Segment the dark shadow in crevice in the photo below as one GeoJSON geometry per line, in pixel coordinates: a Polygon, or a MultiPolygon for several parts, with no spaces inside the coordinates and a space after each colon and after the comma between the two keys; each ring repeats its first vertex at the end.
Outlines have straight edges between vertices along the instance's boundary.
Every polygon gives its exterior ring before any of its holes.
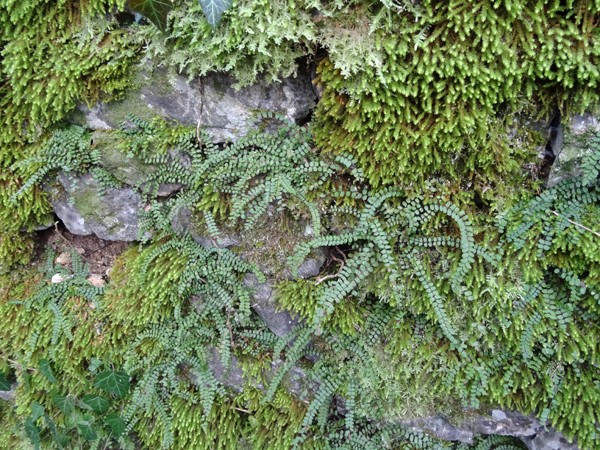
{"type": "Polygon", "coordinates": [[[548,129],[549,131],[549,139],[546,144],[538,173],[538,178],[543,181],[547,181],[552,167],[562,147],[562,136],[561,115],[560,110],[556,108],[553,116],[550,121],[548,129]]]}

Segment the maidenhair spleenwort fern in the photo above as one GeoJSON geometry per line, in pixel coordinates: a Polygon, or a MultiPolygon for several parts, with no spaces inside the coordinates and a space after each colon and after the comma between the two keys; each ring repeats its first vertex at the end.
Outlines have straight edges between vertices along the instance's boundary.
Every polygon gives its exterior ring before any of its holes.
{"type": "MultiPolygon", "coordinates": [[[[335,305],[359,287],[380,266],[388,274],[390,287],[394,289],[400,279],[402,268],[412,267],[412,271],[418,277],[430,300],[443,331],[456,348],[462,348],[446,315],[442,299],[421,263],[416,249],[420,243],[430,246],[426,238],[413,238],[429,219],[441,216],[451,218],[457,225],[460,238],[456,241],[454,236],[439,236],[435,238],[438,245],[454,248],[457,241],[461,252],[460,262],[449,277],[452,289],[455,294],[472,298],[472,294],[460,285],[474,261],[477,248],[474,241],[473,229],[468,218],[453,205],[434,201],[425,202],[417,197],[404,202],[405,194],[397,189],[387,189],[373,194],[363,193],[356,195],[360,199],[366,199],[364,209],[356,211],[359,221],[350,231],[335,235],[316,237],[310,241],[299,245],[290,259],[290,264],[295,274],[299,265],[314,248],[329,246],[349,245],[358,249],[348,257],[344,266],[335,280],[328,283],[322,293],[313,326],[317,327],[325,316],[332,313],[335,305]],[[399,207],[387,202],[395,199],[399,207]]],[[[401,303],[401,295],[394,299],[401,303]]]]}
{"type": "Polygon", "coordinates": [[[28,191],[41,182],[49,172],[63,170],[70,172],[82,172],[98,162],[98,153],[90,150],[91,134],[83,128],[78,126],[73,126],[53,133],[38,155],[20,161],[12,165],[11,170],[17,170],[31,166],[38,166],[37,171],[11,196],[11,201],[15,202],[22,198],[28,191]]]}
{"type": "MultiPolygon", "coordinates": [[[[138,335],[129,347],[125,368],[129,373],[140,374],[131,398],[125,412],[125,418],[128,423],[126,431],[132,430],[140,416],[156,414],[164,427],[162,444],[163,448],[170,448],[173,443],[172,419],[170,409],[173,395],[179,397],[192,404],[200,403],[202,407],[204,420],[209,414],[213,403],[217,395],[225,395],[224,389],[214,377],[208,366],[207,361],[209,357],[206,346],[218,340],[219,331],[210,317],[211,312],[207,309],[203,315],[191,312],[184,317],[163,321],[151,327],[138,335]],[[198,389],[192,389],[192,381],[198,385],[198,389]]],[[[216,309],[213,314],[223,314],[216,309]]]]}
{"type": "MultiPolygon", "coordinates": [[[[69,340],[73,339],[72,329],[76,325],[71,321],[73,309],[66,304],[69,299],[75,298],[80,299],[95,308],[101,307],[101,300],[104,289],[93,285],[88,280],[89,268],[82,263],[81,256],[74,250],[71,254],[71,269],[69,270],[54,264],[54,252],[48,252],[45,268],[45,279],[33,295],[26,299],[12,301],[24,305],[27,311],[38,314],[48,310],[52,312],[54,319],[52,325],[50,356],[53,357],[59,339],[62,335],[69,340]]],[[[26,354],[27,361],[37,349],[39,337],[47,330],[38,329],[33,331],[29,340],[29,347],[26,354]]]]}
{"type": "MultiPolygon", "coordinates": [[[[144,184],[156,187],[161,183],[181,183],[186,187],[166,203],[153,203],[145,217],[143,231],[153,229],[169,229],[173,218],[182,207],[194,208],[199,204],[205,211],[222,216],[223,209],[221,205],[226,204],[227,220],[231,226],[241,221],[246,229],[251,229],[272,204],[282,208],[288,201],[295,201],[307,208],[312,222],[313,233],[318,236],[321,232],[321,213],[312,198],[317,190],[338,173],[349,170],[359,178],[361,173],[352,169],[353,161],[342,155],[327,162],[316,155],[311,143],[310,133],[287,119],[270,113],[257,114],[249,133],[237,139],[234,143],[223,146],[216,146],[205,132],[198,131],[199,140],[192,145],[188,134],[182,137],[185,147],[176,142],[175,148],[187,154],[191,160],[190,164],[185,165],[179,161],[172,161],[150,177],[144,184]]],[[[143,123],[138,128],[136,139],[152,139],[154,129],[143,123]]],[[[211,219],[206,223],[216,232],[211,219]]]]}
{"type": "MultiPolygon", "coordinates": [[[[224,310],[233,313],[235,321],[242,324],[248,321],[250,313],[250,297],[248,291],[239,280],[240,276],[247,272],[253,272],[260,280],[264,280],[264,275],[254,266],[243,261],[240,257],[225,249],[207,249],[199,245],[188,236],[173,236],[158,245],[148,254],[144,256],[141,276],[145,277],[149,267],[160,256],[169,252],[173,253],[186,260],[186,270],[181,274],[173,288],[172,295],[181,299],[188,299],[192,294],[202,299],[202,308],[209,310],[224,310]]],[[[182,312],[175,309],[175,317],[179,316],[182,312]]]]}
{"type": "Polygon", "coordinates": [[[173,417],[171,406],[174,397],[179,397],[192,405],[201,404],[205,426],[216,397],[225,395],[224,388],[213,375],[209,363],[214,357],[211,349],[215,350],[219,356],[220,363],[225,370],[229,368],[233,349],[238,333],[256,334],[260,332],[250,314],[250,293],[241,280],[241,276],[248,272],[255,272],[260,281],[264,281],[263,275],[253,266],[243,261],[229,250],[202,247],[187,236],[172,236],[158,241],[148,253],[141,255],[140,274],[144,282],[151,267],[165,255],[174,255],[185,260],[185,269],[169,288],[174,306],[173,316],[160,319],[142,330],[128,346],[125,370],[139,378],[125,412],[128,431],[132,431],[141,418],[157,416],[162,425],[162,448],[171,448],[174,442],[173,417]]]}

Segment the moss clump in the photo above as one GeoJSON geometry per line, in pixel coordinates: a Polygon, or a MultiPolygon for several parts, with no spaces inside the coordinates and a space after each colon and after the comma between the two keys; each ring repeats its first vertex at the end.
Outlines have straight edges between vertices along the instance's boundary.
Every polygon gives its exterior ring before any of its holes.
{"type": "Polygon", "coordinates": [[[240,230],[240,245],[235,247],[235,251],[249,261],[261,268],[264,273],[280,279],[290,275],[287,259],[296,245],[306,240],[305,229],[299,221],[295,220],[286,212],[277,212],[271,211],[258,220],[255,227],[249,230],[240,230]]]}
{"type": "Polygon", "coordinates": [[[96,0],[81,2],[62,1],[49,3],[44,1],[31,0],[0,8],[0,47],[2,51],[0,97],[0,182],[0,259],[4,268],[28,260],[32,245],[26,236],[20,234],[23,229],[29,231],[45,217],[49,209],[46,197],[41,190],[32,190],[15,204],[9,199],[33,173],[33,168],[12,169],[14,163],[35,154],[44,135],[44,130],[62,120],[75,106],[77,101],[93,102],[103,95],[112,96],[126,88],[130,78],[130,67],[136,59],[137,41],[127,32],[120,30],[116,21],[105,13],[115,7],[123,7],[124,1],[96,0]]]}
{"type": "Polygon", "coordinates": [[[131,153],[126,153],[123,148],[123,139],[117,132],[110,132],[96,131],[92,136],[93,143],[92,148],[99,152],[99,165],[105,169],[121,182],[133,186],[140,186],[157,168],[151,164],[147,164],[131,153]]]}
{"type": "Polygon", "coordinates": [[[471,186],[494,188],[507,183],[518,188],[521,163],[537,159],[524,136],[513,122],[514,114],[530,110],[532,101],[540,116],[555,107],[583,109],[598,100],[598,63],[597,37],[590,31],[589,24],[597,20],[598,6],[585,1],[573,2],[566,8],[550,2],[523,2],[500,3],[486,0],[473,4],[462,1],[443,3],[428,1],[419,3],[418,20],[410,13],[393,14],[385,26],[374,33],[375,49],[382,54],[381,67],[366,66],[354,76],[346,77],[333,58],[324,60],[319,67],[319,83],[325,88],[316,113],[315,139],[320,146],[329,152],[349,152],[357,157],[372,185],[391,184],[422,185],[425,180],[436,177],[460,181],[465,189],[471,186]]]}
{"type": "Polygon", "coordinates": [[[220,26],[214,29],[207,23],[199,3],[187,2],[170,14],[171,32],[166,38],[153,28],[148,28],[144,31],[148,44],[146,53],[149,57],[171,65],[193,77],[213,71],[232,71],[238,80],[238,87],[252,83],[260,72],[265,74],[268,82],[296,73],[296,59],[306,54],[307,49],[315,39],[315,27],[309,11],[305,8],[302,1],[292,1],[284,2],[268,0],[248,1],[243,0],[238,2],[226,13],[220,26]]]}
{"type": "MultiPolygon", "coordinates": [[[[315,318],[315,314],[318,307],[318,300],[320,295],[322,295],[323,286],[312,281],[304,280],[299,280],[295,281],[283,281],[277,284],[276,289],[278,294],[277,302],[280,307],[298,314],[303,319],[311,323],[315,318]]],[[[364,317],[368,307],[355,298],[349,298],[334,311],[325,321],[323,325],[328,329],[340,332],[343,334],[351,335],[357,333],[364,324],[364,317]]]]}

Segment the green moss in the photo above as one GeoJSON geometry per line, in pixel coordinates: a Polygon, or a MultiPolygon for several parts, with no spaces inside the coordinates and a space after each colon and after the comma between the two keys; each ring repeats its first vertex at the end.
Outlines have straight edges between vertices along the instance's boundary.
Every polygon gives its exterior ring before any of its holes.
{"type": "Polygon", "coordinates": [[[237,87],[249,84],[255,81],[258,74],[265,74],[268,81],[276,80],[294,73],[296,69],[296,59],[304,55],[315,39],[315,25],[310,16],[310,10],[299,1],[283,2],[269,0],[249,1],[242,0],[234,4],[230,10],[226,12],[220,25],[215,30],[207,23],[199,3],[186,3],[171,13],[171,33],[166,36],[161,34],[151,26],[144,30],[148,44],[145,54],[152,59],[168,65],[186,73],[191,77],[205,74],[211,71],[231,71],[238,80],[237,87]]]}
{"type": "Polygon", "coordinates": [[[287,260],[296,245],[307,240],[303,223],[286,211],[280,212],[271,211],[271,214],[265,214],[251,230],[239,230],[239,237],[240,245],[235,247],[234,251],[250,262],[257,265],[265,273],[278,279],[288,278],[290,271],[287,260]]]}
{"type": "Polygon", "coordinates": [[[12,168],[13,163],[31,156],[38,150],[45,136],[44,130],[60,121],[73,109],[78,101],[94,102],[102,96],[111,97],[126,88],[129,82],[130,68],[137,56],[138,43],[127,33],[119,29],[115,20],[105,15],[112,7],[123,7],[124,1],[94,0],[82,3],[65,1],[50,3],[32,0],[0,9],[0,45],[3,49],[0,76],[3,80],[0,90],[0,107],[3,112],[0,119],[0,182],[2,186],[0,197],[0,259],[4,267],[25,262],[29,256],[32,244],[28,237],[20,234],[23,228],[30,232],[48,214],[49,207],[45,194],[39,189],[26,194],[17,204],[8,201],[32,173],[33,168],[18,170],[12,168]]]}
{"type": "Polygon", "coordinates": [[[8,402],[0,401],[0,422],[2,426],[0,430],[0,448],[19,450],[29,450],[32,448],[30,443],[25,436],[18,416],[14,413],[12,405],[8,402]]]}
{"type": "Polygon", "coordinates": [[[536,161],[536,153],[513,123],[513,114],[531,109],[528,103],[532,102],[542,116],[558,102],[564,108],[582,109],[597,101],[597,78],[598,52],[594,50],[596,38],[586,31],[586,23],[599,12],[595,6],[588,8],[581,1],[569,7],[573,14],[566,17],[557,9],[535,6],[528,2],[499,6],[490,1],[482,1],[471,7],[463,1],[448,3],[424,2],[418,6],[422,13],[416,22],[410,13],[395,14],[386,25],[374,34],[375,47],[383,56],[379,69],[366,65],[356,77],[346,77],[336,63],[334,55],[320,64],[319,81],[324,89],[316,114],[315,139],[321,147],[330,152],[349,152],[356,155],[371,184],[422,185],[426,180],[434,178],[460,180],[463,188],[494,189],[508,182],[517,190],[521,184],[520,169],[524,161],[536,161]],[[565,49],[559,54],[562,64],[555,64],[554,45],[565,49]],[[413,36],[425,32],[424,42],[416,44],[413,36]],[[565,43],[555,42],[555,34],[565,43]]]}
{"type": "MultiPolygon", "coordinates": [[[[322,293],[324,286],[312,280],[298,280],[296,281],[282,281],[276,285],[276,290],[278,294],[277,303],[283,309],[291,311],[297,314],[310,324],[315,318],[315,314],[318,307],[318,301],[322,293]]],[[[335,311],[325,319],[323,326],[329,330],[336,331],[349,335],[357,333],[364,324],[364,316],[368,308],[355,298],[348,298],[346,301],[336,307],[335,311]]]]}
{"type": "Polygon", "coordinates": [[[92,148],[97,150],[100,154],[99,164],[121,182],[133,186],[140,186],[145,179],[156,170],[155,166],[145,163],[131,153],[125,153],[122,138],[118,133],[110,132],[97,131],[92,135],[93,143],[92,148]]]}
{"type": "Polygon", "coordinates": [[[166,97],[175,93],[176,89],[174,76],[169,69],[159,68],[152,69],[147,63],[145,66],[138,66],[125,93],[102,109],[102,119],[115,128],[126,122],[133,116],[143,120],[151,121],[157,118],[157,112],[148,106],[147,96],[166,97]]]}

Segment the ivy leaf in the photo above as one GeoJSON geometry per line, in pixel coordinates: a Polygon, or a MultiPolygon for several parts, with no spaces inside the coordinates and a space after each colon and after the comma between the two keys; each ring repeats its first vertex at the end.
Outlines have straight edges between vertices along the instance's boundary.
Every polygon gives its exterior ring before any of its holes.
{"type": "Polygon", "coordinates": [[[39,448],[41,441],[39,430],[30,417],[25,422],[25,430],[27,435],[36,448],[39,448]]]}
{"type": "Polygon", "coordinates": [[[199,0],[200,4],[208,22],[214,28],[218,25],[224,12],[233,4],[233,0],[199,0]]]}
{"type": "Polygon", "coordinates": [[[107,399],[99,395],[87,395],[82,398],[82,403],[87,406],[93,411],[99,414],[103,414],[107,411],[109,407],[109,403],[107,399]]]}
{"type": "Polygon", "coordinates": [[[66,448],[70,440],[68,436],[59,432],[54,421],[46,414],[44,417],[46,424],[50,430],[54,441],[60,449],[66,448]]]}
{"type": "Polygon", "coordinates": [[[33,402],[31,406],[31,414],[30,418],[32,422],[33,422],[44,416],[45,412],[45,408],[37,402],[33,402]]]}
{"type": "Polygon", "coordinates": [[[100,373],[96,376],[94,386],[104,390],[115,395],[119,398],[125,397],[128,393],[130,386],[129,377],[125,372],[113,371],[107,371],[100,373]]]}
{"type": "Polygon", "coordinates": [[[129,6],[133,11],[137,12],[145,17],[159,29],[164,32],[167,27],[167,16],[173,8],[173,2],[170,0],[129,0],[129,6]]]}
{"type": "Polygon", "coordinates": [[[52,392],[51,396],[52,400],[57,407],[67,416],[73,413],[75,406],[74,399],[69,396],[63,396],[52,392]]]}
{"type": "Polygon", "coordinates": [[[97,434],[90,424],[90,423],[86,421],[82,421],[77,424],[77,427],[80,433],[86,440],[91,441],[97,439],[97,434]]]}
{"type": "Polygon", "coordinates": [[[57,380],[52,371],[49,361],[45,359],[41,359],[43,360],[40,360],[39,367],[40,371],[46,378],[50,383],[55,383],[57,380]]]}
{"type": "Polygon", "coordinates": [[[117,438],[121,436],[125,429],[126,425],[123,419],[117,414],[111,413],[106,416],[105,423],[110,429],[113,435],[117,438]]]}
{"type": "Polygon", "coordinates": [[[10,391],[11,389],[11,384],[3,373],[0,373],[0,391],[10,391]]]}

